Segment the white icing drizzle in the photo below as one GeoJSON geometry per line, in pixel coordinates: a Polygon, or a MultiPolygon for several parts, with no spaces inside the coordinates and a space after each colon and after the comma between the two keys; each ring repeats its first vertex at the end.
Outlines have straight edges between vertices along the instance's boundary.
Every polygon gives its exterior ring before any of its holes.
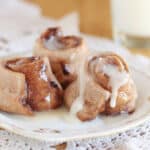
{"type": "Polygon", "coordinates": [[[73,59],[78,59],[74,61],[76,62],[75,66],[76,64],[76,69],[80,71],[78,71],[78,75],[79,91],[79,95],[74,101],[71,107],[70,112],[71,114],[76,115],[76,113],[80,111],[83,107],[84,103],[84,92],[86,81],[85,65],[87,56],[88,56],[88,53],[84,53],[84,51],[76,55],[76,57],[74,56],[70,58],[73,59]]]}
{"type": "Polygon", "coordinates": [[[50,102],[51,98],[50,99],[50,94],[48,94],[45,98],[46,101],[49,102],[50,102]]]}
{"type": "Polygon", "coordinates": [[[46,66],[45,63],[42,67],[41,71],[40,72],[40,78],[47,82],[48,80],[48,78],[45,71],[46,71],[46,66]]]}
{"type": "Polygon", "coordinates": [[[109,76],[109,85],[111,86],[112,90],[110,102],[110,107],[114,108],[116,105],[116,100],[118,95],[118,91],[120,87],[127,83],[129,79],[129,73],[128,73],[124,70],[120,72],[116,66],[109,64],[104,64],[102,70],[105,74],[109,76]]]}

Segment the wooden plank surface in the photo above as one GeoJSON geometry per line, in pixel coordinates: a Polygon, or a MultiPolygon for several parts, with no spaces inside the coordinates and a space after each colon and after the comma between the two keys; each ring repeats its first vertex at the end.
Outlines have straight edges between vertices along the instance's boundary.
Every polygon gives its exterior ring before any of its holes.
{"type": "Polygon", "coordinates": [[[79,11],[80,15],[80,25],[81,31],[87,33],[101,36],[106,37],[111,37],[111,21],[109,4],[109,0],[81,0],[80,3],[80,7],[79,11]]]}
{"type": "Polygon", "coordinates": [[[59,18],[72,11],[74,11],[78,9],[78,0],[27,0],[29,1],[39,5],[42,9],[42,11],[43,15],[48,16],[55,18],[59,18]]]}
{"type": "Polygon", "coordinates": [[[107,37],[111,37],[111,24],[109,4],[109,0],[29,0],[39,5],[42,9],[43,14],[47,16],[50,16],[55,18],[59,18],[64,15],[72,11],[77,11],[80,15],[80,29],[81,31],[86,33],[91,34],[107,37]]]}

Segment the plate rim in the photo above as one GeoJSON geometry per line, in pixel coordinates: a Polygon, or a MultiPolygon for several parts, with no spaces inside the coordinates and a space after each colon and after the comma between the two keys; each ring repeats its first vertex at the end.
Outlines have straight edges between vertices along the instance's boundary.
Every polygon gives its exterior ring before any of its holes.
{"type": "MultiPolygon", "coordinates": [[[[56,143],[69,142],[73,141],[82,140],[93,138],[101,138],[105,137],[112,136],[115,134],[121,133],[134,128],[140,125],[142,125],[142,124],[150,119],[150,115],[146,115],[143,119],[138,119],[138,120],[131,122],[133,123],[128,123],[128,125],[121,127],[118,128],[114,130],[114,128],[113,128],[107,132],[106,131],[99,133],[101,132],[88,133],[81,135],[74,135],[71,137],[56,137],[54,138],[42,136],[42,133],[35,133],[28,131],[18,130],[14,129],[11,125],[0,123],[0,128],[4,129],[5,130],[9,131],[18,135],[21,136],[28,138],[35,139],[41,141],[52,142],[56,143]]],[[[147,111],[147,114],[150,114],[150,112],[148,113],[147,111]]]]}

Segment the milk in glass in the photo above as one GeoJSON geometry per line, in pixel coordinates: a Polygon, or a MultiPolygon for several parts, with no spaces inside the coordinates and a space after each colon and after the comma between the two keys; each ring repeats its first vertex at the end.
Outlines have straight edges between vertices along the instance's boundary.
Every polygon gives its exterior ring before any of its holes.
{"type": "Polygon", "coordinates": [[[114,37],[116,41],[125,45],[129,47],[146,47],[150,48],[150,0],[111,0],[112,14],[112,20],[114,37]]]}

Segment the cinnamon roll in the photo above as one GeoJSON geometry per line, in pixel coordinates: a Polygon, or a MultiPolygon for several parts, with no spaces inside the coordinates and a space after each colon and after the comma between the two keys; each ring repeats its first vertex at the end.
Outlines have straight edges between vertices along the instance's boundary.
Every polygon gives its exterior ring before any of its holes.
{"type": "MultiPolygon", "coordinates": [[[[62,104],[62,89],[60,85],[53,74],[51,70],[48,58],[44,57],[45,58],[35,57],[29,57],[27,58],[20,58],[9,60],[8,59],[5,63],[5,66],[9,72],[13,72],[15,74],[19,74],[18,76],[21,75],[24,77],[24,80],[22,81],[24,86],[27,85],[24,88],[24,92],[26,92],[26,97],[23,97],[23,99],[27,105],[28,104],[31,108],[32,110],[39,111],[57,108],[58,107],[62,104]]],[[[20,88],[23,88],[21,85],[20,84],[20,88]]],[[[7,76],[6,79],[7,81],[7,76]]],[[[12,82],[8,83],[9,84],[12,82]]],[[[10,99],[11,101],[11,96],[10,99]]],[[[17,75],[16,76],[17,79],[17,75]]]]}
{"type": "Polygon", "coordinates": [[[77,78],[76,71],[72,64],[75,56],[76,58],[79,53],[87,53],[87,51],[88,51],[86,47],[83,39],[77,36],[63,36],[61,29],[56,27],[57,28],[48,28],[40,37],[36,42],[34,50],[34,54],[37,56],[48,56],[52,67],[52,70],[56,77],[63,87],[64,88],[65,88],[72,82],[77,78]]]}
{"type": "Polygon", "coordinates": [[[70,113],[76,115],[80,120],[84,121],[94,119],[97,115],[101,113],[110,114],[115,114],[123,112],[127,112],[129,113],[135,110],[135,104],[137,95],[135,86],[132,79],[127,65],[125,61],[119,56],[115,54],[109,53],[111,54],[105,53],[107,54],[94,54],[91,58],[91,55],[87,55],[85,59],[80,62],[80,70],[77,74],[77,79],[66,88],[64,96],[65,105],[70,109],[70,113]]]}
{"type": "Polygon", "coordinates": [[[137,96],[135,84],[134,84],[129,71],[128,66],[124,60],[119,56],[115,54],[109,53],[105,53],[107,54],[102,54],[98,56],[93,57],[90,61],[89,64],[89,70],[95,82],[96,82],[103,88],[111,93],[111,97],[106,101],[105,110],[104,112],[107,114],[116,114],[122,112],[127,112],[129,113],[134,111],[135,107],[136,98],[137,96]]]}

